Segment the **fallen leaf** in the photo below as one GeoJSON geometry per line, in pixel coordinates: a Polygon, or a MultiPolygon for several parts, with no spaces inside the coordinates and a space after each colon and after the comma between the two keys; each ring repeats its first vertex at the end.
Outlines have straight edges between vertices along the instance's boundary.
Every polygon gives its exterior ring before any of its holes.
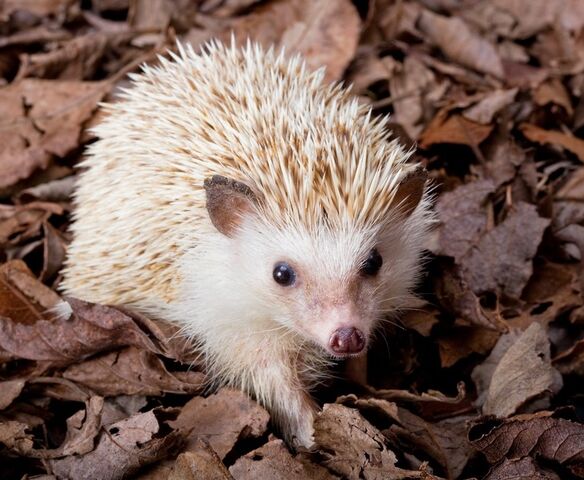
{"type": "Polygon", "coordinates": [[[331,480],[338,477],[334,476],[324,468],[318,465],[301,461],[290,453],[282,440],[278,439],[272,439],[271,441],[239,458],[228,470],[236,480],[250,480],[259,479],[282,480],[302,480],[306,479],[325,480],[331,480]]]}
{"type": "Polygon", "coordinates": [[[570,176],[566,182],[558,191],[556,195],[556,200],[575,200],[584,198],[584,166],[575,170],[570,176]]]}
{"type": "Polygon", "coordinates": [[[6,447],[22,455],[28,455],[33,449],[34,445],[32,435],[26,432],[29,428],[29,425],[16,421],[6,421],[0,420],[0,444],[2,444],[6,447]]]}
{"type": "MultiPolygon", "coordinates": [[[[426,403],[445,404],[457,404],[463,401],[466,395],[465,387],[463,382],[459,382],[457,385],[457,395],[452,397],[446,395],[441,392],[434,390],[429,390],[420,394],[410,392],[406,390],[394,389],[376,389],[369,386],[368,390],[372,395],[380,399],[394,401],[399,401],[412,402],[418,404],[418,405],[426,403]]],[[[336,400],[344,399],[345,397],[340,397],[336,400]]],[[[346,397],[351,397],[350,395],[346,397]]]]}
{"type": "Polygon", "coordinates": [[[82,455],[93,451],[94,447],[94,440],[98,434],[101,428],[101,414],[104,403],[103,398],[98,396],[92,396],[86,403],[86,410],[80,410],[67,419],[67,431],[66,436],[61,446],[55,449],[39,449],[30,453],[30,456],[44,458],[57,458],[72,455],[82,455]]]}
{"type": "Polygon", "coordinates": [[[56,277],[62,266],[65,259],[66,249],[66,242],[61,233],[45,221],[43,224],[44,239],[43,240],[43,267],[39,276],[39,280],[45,283],[48,283],[56,277]]]}
{"type": "Polygon", "coordinates": [[[225,26],[224,40],[228,40],[232,30],[239,40],[244,41],[249,38],[262,44],[267,47],[274,45],[278,48],[285,47],[288,54],[299,53],[303,55],[310,69],[316,70],[321,67],[326,67],[325,78],[327,82],[340,79],[356,51],[361,25],[359,15],[352,3],[348,0],[330,2],[326,0],[277,0],[262,6],[247,16],[239,17],[225,26]]]}
{"type": "Polygon", "coordinates": [[[584,376],[584,338],[575,343],[572,347],[565,351],[561,352],[554,357],[552,361],[553,366],[563,375],[575,375],[584,376]]]}
{"type": "Polygon", "coordinates": [[[564,264],[547,261],[535,263],[534,272],[522,294],[522,298],[526,303],[521,312],[517,317],[507,319],[508,324],[513,328],[525,329],[535,321],[544,326],[554,321],[561,315],[582,304],[582,298],[579,287],[578,269],[576,265],[564,264]]]}
{"type": "Polygon", "coordinates": [[[213,480],[234,480],[225,466],[214,451],[209,447],[207,448],[201,448],[194,452],[189,452],[181,453],[176,460],[172,470],[166,479],[170,480],[194,480],[198,479],[213,480]]]}
{"type": "Polygon", "coordinates": [[[8,187],[28,177],[37,169],[46,169],[53,156],[63,157],[79,146],[79,139],[83,122],[88,120],[110,85],[106,82],[55,81],[34,79],[25,79],[0,90],[0,101],[4,109],[3,121],[0,125],[0,189],[8,187]]]}
{"type": "Polygon", "coordinates": [[[49,28],[43,25],[22,31],[19,31],[7,36],[0,38],[0,48],[17,45],[25,45],[49,42],[54,42],[66,40],[71,38],[71,34],[65,30],[59,29],[49,28]]]}
{"type": "Polygon", "coordinates": [[[547,219],[540,217],[535,206],[520,201],[502,223],[482,236],[478,243],[470,249],[460,263],[464,277],[471,289],[478,295],[488,291],[499,292],[510,298],[519,298],[533,271],[532,259],[536,253],[542,238],[544,231],[551,222],[547,219]],[[521,235],[516,234],[521,231],[521,235]]]}
{"type": "Polygon", "coordinates": [[[438,112],[422,133],[420,137],[420,145],[425,149],[437,144],[456,144],[467,145],[471,147],[476,147],[488,137],[493,129],[493,125],[483,125],[467,119],[460,114],[449,114],[447,108],[438,112]]]}
{"type": "Polygon", "coordinates": [[[531,124],[523,123],[519,128],[525,137],[534,142],[541,144],[548,144],[557,145],[568,150],[577,156],[580,161],[584,162],[584,140],[583,140],[571,135],[557,131],[547,130],[543,129],[531,124]]]}
{"type": "Polygon", "coordinates": [[[407,311],[400,320],[401,324],[408,329],[414,330],[424,337],[429,337],[433,327],[439,323],[439,312],[436,308],[428,307],[425,309],[407,311]]]}
{"type": "Polygon", "coordinates": [[[73,191],[76,179],[76,176],[67,176],[67,177],[54,180],[31,187],[20,191],[16,198],[22,203],[27,203],[33,200],[41,200],[47,202],[66,202],[70,201],[73,191]]]}
{"type": "Polygon", "coordinates": [[[485,364],[476,367],[472,375],[479,392],[478,404],[482,406],[482,410],[485,415],[494,415],[501,418],[508,417],[527,405],[537,399],[541,403],[541,399],[545,396],[556,394],[562,387],[562,377],[551,365],[549,341],[544,329],[537,323],[533,323],[529,328],[518,337],[513,334],[504,335],[499,341],[485,364]]]}
{"type": "Polygon", "coordinates": [[[462,359],[474,354],[484,355],[490,352],[496,343],[500,335],[499,332],[474,326],[455,325],[455,326],[442,334],[437,338],[441,363],[442,368],[448,368],[452,366],[462,359]]]}
{"type": "Polygon", "coordinates": [[[451,256],[459,262],[472,246],[476,244],[485,232],[488,225],[488,215],[485,207],[487,199],[494,191],[495,187],[491,180],[479,180],[474,182],[470,182],[440,196],[436,208],[440,222],[439,233],[439,250],[434,253],[451,256]]]}
{"type": "Polygon", "coordinates": [[[515,88],[513,89],[505,90],[499,89],[488,92],[479,102],[463,111],[462,115],[469,120],[473,121],[480,124],[488,124],[492,123],[495,116],[503,109],[510,105],[514,100],[519,89],[515,88]]]}
{"type": "Polygon", "coordinates": [[[559,476],[553,472],[540,467],[532,457],[525,457],[520,459],[505,459],[502,463],[495,466],[483,480],[561,480],[559,476]]]}
{"type": "Polygon", "coordinates": [[[121,350],[93,357],[83,362],[69,366],[63,373],[63,377],[91,388],[95,392],[105,396],[120,395],[150,395],[159,396],[164,393],[189,394],[199,393],[203,390],[205,378],[203,373],[191,371],[186,378],[182,379],[167,370],[163,362],[152,352],[134,347],[128,347],[121,350]]]}
{"type": "Polygon", "coordinates": [[[97,352],[117,346],[134,345],[157,353],[162,351],[135,322],[132,318],[113,308],[85,303],[71,298],[67,299],[67,304],[71,311],[70,316],[50,314],[50,309],[58,305],[64,305],[55,293],[34,279],[21,263],[15,261],[3,266],[3,270],[10,272],[9,280],[5,280],[6,290],[2,290],[1,275],[0,279],[0,298],[4,295],[6,299],[4,304],[0,303],[0,352],[4,351],[15,358],[40,361],[47,363],[46,368],[50,365],[66,366],[97,352]]]}
{"type": "Polygon", "coordinates": [[[13,333],[11,318],[16,318],[18,323],[24,326],[29,326],[46,317],[51,318],[46,312],[59,303],[61,299],[57,294],[36,280],[23,261],[15,260],[0,266],[0,317],[6,317],[0,319],[0,330],[5,335],[0,334],[0,345],[4,345],[4,342],[10,343],[9,339],[13,333]],[[11,332],[7,337],[7,330],[11,332]]]}
{"type": "Polygon", "coordinates": [[[21,55],[21,67],[17,74],[17,80],[28,77],[45,78],[56,78],[64,80],[84,80],[93,77],[102,58],[113,44],[119,43],[130,38],[128,33],[107,34],[100,32],[94,32],[79,36],[64,42],[57,48],[48,52],[21,55]]]}
{"type": "Polygon", "coordinates": [[[2,4],[0,11],[0,17],[6,17],[18,10],[24,10],[38,16],[58,15],[64,13],[69,5],[71,4],[70,0],[5,0],[2,4]]]}
{"type": "Polygon", "coordinates": [[[428,422],[407,410],[387,401],[378,398],[358,399],[353,394],[343,397],[339,397],[338,402],[353,408],[357,408],[368,418],[378,419],[379,424],[385,426],[381,432],[388,440],[392,448],[403,449],[409,453],[422,452],[434,460],[432,466],[434,472],[438,469],[448,478],[458,478],[468,460],[474,452],[466,437],[468,428],[467,424],[472,417],[460,416],[435,423],[428,422]]]}
{"type": "Polygon", "coordinates": [[[419,28],[439,47],[450,60],[480,72],[492,75],[501,79],[504,75],[502,62],[494,46],[489,42],[471,30],[464,20],[457,17],[445,17],[426,10],[421,13],[418,23],[419,28]]]}
{"type": "Polygon", "coordinates": [[[488,329],[503,332],[507,331],[508,327],[505,321],[500,318],[496,313],[488,312],[483,308],[478,297],[469,287],[460,268],[445,262],[442,266],[442,276],[436,280],[435,291],[440,304],[447,309],[451,311],[461,319],[473,325],[484,327],[488,329]]]}
{"type": "Polygon", "coordinates": [[[63,208],[58,204],[46,202],[32,202],[26,205],[0,205],[0,247],[16,246],[39,235],[44,223],[53,215],[61,216],[65,213],[63,208]]]}
{"type": "Polygon", "coordinates": [[[325,404],[322,411],[316,417],[314,425],[315,431],[314,435],[316,446],[325,459],[324,464],[332,471],[349,480],[368,479],[372,480],[377,479],[395,480],[421,478],[434,478],[423,472],[419,472],[404,470],[395,466],[397,459],[394,453],[386,447],[383,435],[372,425],[360,415],[358,411],[338,404],[325,404]]]}
{"type": "Polygon", "coordinates": [[[573,110],[568,92],[561,82],[557,78],[553,78],[539,85],[534,92],[534,100],[537,105],[544,106],[551,103],[563,107],[568,115],[573,115],[573,110]]]}
{"type": "Polygon", "coordinates": [[[485,455],[490,464],[494,464],[506,458],[517,459],[529,456],[556,462],[568,468],[581,467],[584,462],[584,425],[564,419],[551,417],[549,412],[541,412],[537,414],[517,416],[506,420],[487,422],[473,426],[468,434],[472,444],[485,455]]]}
{"type": "Polygon", "coordinates": [[[135,28],[146,29],[163,32],[168,28],[172,16],[176,11],[178,6],[171,0],[135,0],[130,3],[130,7],[128,13],[128,23],[135,28]]]}
{"type": "Polygon", "coordinates": [[[569,31],[571,30],[576,31],[581,29],[584,24],[584,9],[582,3],[578,0],[558,0],[551,2],[544,0],[494,0],[493,4],[504,11],[511,13],[516,22],[516,26],[512,33],[513,36],[519,38],[527,38],[544,29],[558,24],[569,31]]]}
{"type": "Polygon", "coordinates": [[[182,431],[189,440],[186,450],[195,450],[197,440],[201,438],[207,441],[213,450],[223,459],[233,448],[238,440],[244,438],[257,438],[263,435],[266,431],[269,419],[269,415],[265,409],[251,399],[244,393],[238,390],[224,388],[206,398],[200,397],[194,397],[184,406],[176,420],[169,423],[172,428],[182,431]],[[232,415],[225,415],[228,411],[232,415]]]}
{"type": "Polygon", "coordinates": [[[63,458],[50,461],[53,471],[58,478],[90,478],[95,480],[121,478],[129,476],[145,465],[152,463],[168,455],[177,447],[182,437],[174,431],[165,434],[162,428],[163,409],[155,409],[147,412],[138,414],[109,426],[100,432],[95,449],[83,455],[68,456],[63,458]]]}
{"type": "Polygon", "coordinates": [[[0,410],[7,408],[21,393],[26,383],[26,381],[22,379],[16,379],[14,380],[0,381],[0,410]]]}
{"type": "Polygon", "coordinates": [[[390,57],[384,57],[380,58],[375,50],[369,50],[357,56],[347,72],[346,77],[347,82],[352,85],[355,93],[361,93],[367,90],[369,86],[378,82],[387,81],[393,76],[394,72],[397,67],[397,63],[390,57]]]}
{"type": "Polygon", "coordinates": [[[393,120],[404,128],[408,134],[412,139],[417,138],[422,128],[420,124],[425,113],[423,98],[436,82],[436,78],[433,72],[422,63],[419,59],[414,56],[407,56],[404,61],[402,68],[393,75],[389,80],[390,93],[393,101],[394,115],[393,120]]]}

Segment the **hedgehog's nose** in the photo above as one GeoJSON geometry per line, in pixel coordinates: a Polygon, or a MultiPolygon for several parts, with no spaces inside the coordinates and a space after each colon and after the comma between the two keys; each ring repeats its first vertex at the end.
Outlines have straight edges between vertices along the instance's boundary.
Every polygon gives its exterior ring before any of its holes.
{"type": "Polygon", "coordinates": [[[365,337],[361,331],[353,327],[344,327],[336,330],[330,337],[329,344],[333,352],[344,355],[349,354],[355,354],[361,352],[365,345],[365,337]]]}

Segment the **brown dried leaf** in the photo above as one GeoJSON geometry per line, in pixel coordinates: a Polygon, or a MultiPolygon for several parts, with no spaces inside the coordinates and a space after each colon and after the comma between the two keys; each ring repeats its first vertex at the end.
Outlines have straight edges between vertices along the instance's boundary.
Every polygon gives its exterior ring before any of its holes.
{"type": "Polygon", "coordinates": [[[62,207],[55,203],[41,202],[33,202],[26,205],[0,205],[0,247],[5,248],[11,246],[15,246],[23,242],[39,235],[44,222],[53,215],[63,215],[64,211],[62,207]]]}
{"type": "Polygon", "coordinates": [[[428,306],[426,309],[412,310],[405,312],[404,316],[400,320],[401,324],[407,329],[414,330],[424,337],[429,337],[431,333],[433,326],[439,323],[438,317],[439,313],[437,309],[428,306]]]}
{"type": "Polygon", "coordinates": [[[549,412],[541,412],[531,415],[521,415],[502,421],[487,422],[473,427],[469,434],[470,442],[483,453],[491,464],[497,463],[505,458],[513,459],[522,458],[527,456],[536,457],[557,462],[569,468],[580,467],[584,464],[584,425],[564,419],[551,417],[549,412]]]}
{"type": "Polygon", "coordinates": [[[380,419],[379,423],[387,425],[382,432],[396,450],[404,450],[409,453],[422,452],[426,456],[432,457],[442,469],[448,478],[457,478],[464,468],[473,451],[472,447],[467,440],[466,435],[468,429],[467,424],[472,417],[460,416],[434,423],[430,423],[407,410],[387,401],[376,398],[358,399],[353,394],[336,400],[346,405],[358,409],[371,418],[380,419]]]}
{"type": "Polygon", "coordinates": [[[563,375],[576,374],[574,375],[584,376],[584,339],[582,339],[577,342],[569,349],[560,353],[553,358],[552,362],[555,368],[563,375]]]}
{"type": "Polygon", "coordinates": [[[519,316],[506,320],[512,328],[525,329],[535,321],[544,326],[557,319],[559,315],[583,304],[580,293],[578,273],[576,265],[556,263],[550,261],[536,262],[533,275],[523,291],[522,298],[528,303],[523,308],[519,316]]]}
{"type": "Polygon", "coordinates": [[[158,396],[164,393],[195,394],[202,391],[205,378],[203,373],[192,371],[183,379],[168,371],[162,361],[152,352],[134,347],[129,347],[121,350],[104,354],[70,366],[63,373],[64,377],[75,382],[85,385],[101,395],[107,396],[118,395],[151,395],[158,396]]]}
{"type": "Polygon", "coordinates": [[[325,0],[279,0],[262,6],[249,15],[235,19],[229,26],[223,37],[229,38],[232,28],[236,37],[242,41],[250,38],[263,44],[266,48],[275,44],[276,48],[285,47],[288,54],[299,53],[303,55],[310,69],[326,68],[325,77],[327,82],[340,79],[355,54],[361,27],[361,22],[357,11],[349,0],[340,0],[333,2],[325,0]]]}
{"type": "Polygon", "coordinates": [[[66,202],[70,201],[73,192],[76,179],[76,176],[71,175],[66,177],[53,180],[22,190],[17,194],[16,198],[19,203],[27,203],[36,200],[41,200],[47,202],[66,202]]]}
{"type": "Polygon", "coordinates": [[[172,0],[131,0],[128,15],[128,23],[136,28],[156,30],[163,32],[169,25],[172,15],[177,9],[178,5],[175,5],[172,0]]]}
{"type": "Polygon", "coordinates": [[[404,59],[403,68],[390,78],[389,82],[391,98],[393,99],[394,115],[393,120],[404,128],[411,138],[417,138],[422,128],[420,124],[425,113],[423,97],[436,84],[436,77],[432,71],[428,68],[417,58],[413,56],[409,56],[404,59]]]}
{"type": "Polygon", "coordinates": [[[537,105],[544,106],[550,103],[558,105],[564,108],[570,117],[573,113],[573,110],[568,92],[560,80],[556,78],[552,78],[538,86],[533,93],[534,100],[537,105]]]}
{"type": "Polygon", "coordinates": [[[302,480],[306,479],[325,480],[331,480],[338,477],[334,476],[321,466],[307,462],[300,461],[298,457],[293,457],[286,447],[283,441],[279,439],[272,439],[271,441],[239,458],[229,469],[230,472],[236,480],[251,480],[260,479],[283,480],[302,480]]]}
{"type": "Polygon", "coordinates": [[[534,459],[530,457],[523,457],[525,458],[512,460],[506,459],[500,464],[494,467],[483,480],[561,480],[559,476],[553,472],[545,470],[538,466],[534,459]]]}
{"type": "Polygon", "coordinates": [[[47,316],[46,311],[60,302],[60,297],[51,290],[36,280],[23,262],[19,260],[15,260],[0,266],[0,333],[0,352],[2,347],[7,351],[11,350],[5,346],[10,343],[11,333],[6,334],[6,329],[12,330],[12,323],[11,318],[16,318],[19,324],[29,326],[47,316]]]}
{"type": "Polygon", "coordinates": [[[8,187],[28,177],[37,169],[46,169],[53,155],[63,157],[78,147],[82,124],[89,119],[97,104],[109,88],[109,83],[103,82],[54,81],[47,80],[26,79],[0,90],[0,102],[4,108],[3,120],[0,124],[0,189],[8,187]]]}
{"type": "Polygon", "coordinates": [[[506,324],[498,315],[488,312],[481,306],[479,298],[473,292],[469,287],[459,266],[442,263],[442,276],[436,280],[435,289],[438,298],[442,306],[451,311],[463,320],[471,324],[502,332],[507,331],[508,328],[506,324]]]}
{"type": "Polygon", "coordinates": [[[58,448],[50,450],[40,449],[30,453],[31,456],[45,458],[57,458],[72,455],[82,455],[91,452],[94,448],[94,440],[98,434],[101,428],[101,416],[104,404],[103,398],[98,396],[92,396],[86,403],[86,410],[80,410],[67,419],[67,430],[66,437],[62,444],[58,448]]]}
{"type": "Polygon", "coordinates": [[[508,417],[537,399],[540,408],[542,398],[558,392],[562,386],[562,379],[560,373],[551,366],[549,342],[545,331],[538,323],[534,323],[518,337],[514,334],[503,335],[484,364],[475,368],[472,376],[480,395],[478,401],[485,415],[494,415],[498,417],[508,417]]]}
{"type": "MultiPolygon", "coordinates": [[[[459,382],[457,385],[457,395],[454,397],[450,397],[439,391],[433,390],[429,390],[420,394],[410,392],[406,390],[394,389],[377,389],[370,387],[367,389],[370,394],[381,399],[393,401],[403,401],[416,403],[457,404],[463,401],[466,395],[465,387],[463,382],[459,382]]],[[[345,397],[339,397],[338,402],[347,398],[351,398],[352,394],[345,397]]]]}
{"type": "Polygon", "coordinates": [[[56,276],[62,266],[65,259],[66,249],[66,242],[61,233],[45,221],[43,225],[44,234],[43,245],[43,267],[39,277],[40,281],[47,283],[56,276]]]}
{"type": "Polygon", "coordinates": [[[358,411],[338,404],[325,404],[322,411],[317,416],[314,424],[315,432],[314,436],[316,445],[325,459],[324,464],[332,471],[349,480],[356,480],[364,478],[370,480],[378,479],[393,480],[421,478],[434,478],[423,472],[419,472],[404,470],[395,466],[397,459],[394,453],[386,447],[385,439],[379,431],[360,415],[358,411]]]}
{"type": "Polygon", "coordinates": [[[544,232],[550,221],[539,216],[535,206],[520,201],[502,223],[482,236],[478,243],[472,248],[468,252],[460,262],[464,277],[473,291],[478,295],[488,291],[499,292],[508,297],[515,299],[519,298],[533,271],[532,260],[536,253],[544,232]]]}
{"type": "Polygon", "coordinates": [[[7,408],[21,393],[26,383],[25,379],[17,379],[13,380],[4,381],[0,382],[0,410],[7,408]]]}
{"type": "MultiPolygon", "coordinates": [[[[80,80],[89,79],[93,77],[102,58],[112,43],[121,39],[99,32],[95,32],[73,38],[63,43],[60,47],[45,53],[26,54],[21,56],[21,66],[17,75],[18,80],[26,77],[49,78],[58,78],[64,80],[80,80]]],[[[129,35],[123,34],[124,38],[129,35]]]]}
{"type": "Polygon", "coordinates": [[[386,81],[392,77],[397,64],[391,57],[387,57],[379,58],[377,51],[368,49],[368,50],[358,53],[351,64],[350,68],[345,76],[346,81],[353,86],[354,92],[358,94],[366,91],[368,87],[377,82],[386,81]]]}
{"type": "Polygon", "coordinates": [[[495,186],[491,180],[478,180],[458,187],[452,191],[442,194],[437,203],[436,209],[440,220],[439,235],[439,250],[434,253],[451,256],[459,262],[470,248],[477,243],[486,230],[488,223],[487,212],[485,206],[488,196],[494,192],[495,186]]]}
{"type": "Polygon", "coordinates": [[[556,195],[556,200],[584,199],[584,167],[580,167],[574,171],[566,182],[558,191],[556,195]]]}
{"type": "Polygon", "coordinates": [[[19,31],[11,35],[0,38],[0,48],[17,45],[26,45],[39,43],[63,41],[71,38],[71,34],[65,30],[49,28],[43,25],[22,31],[19,31]]]}
{"type": "Polygon", "coordinates": [[[444,368],[448,368],[454,365],[460,360],[469,356],[474,353],[484,355],[490,352],[496,343],[500,335],[499,332],[474,326],[459,326],[454,327],[438,337],[438,343],[441,365],[444,368]]]}
{"type": "Polygon", "coordinates": [[[263,435],[266,431],[269,419],[268,412],[242,392],[238,390],[224,388],[206,398],[200,397],[194,397],[184,406],[176,420],[169,423],[171,427],[183,432],[189,440],[186,450],[196,450],[196,440],[201,438],[206,440],[222,460],[231,451],[238,440],[245,438],[257,438],[263,435]],[[225,415],[228,411],[232,415],[225,415]]]}
{"type": "Polygon", "coordinates": [[[475,148],[488,137],[494,127],[491,125],[483,125],[467,119],[463,116],[459,114],[449,114],[448,109],[442,109],[437,114],[427,126],[420,136],[420,145],[424,148],[428,148],[433,145],[438,144],[457,144],[466,145],[475,148]]]}
{"type": "Polygon", "coordinates": [[[493,3],[501,10],[509,12],[513,17],[516,23],[512,36],[519,38],[526,38],[548,27],[560,25],[568,31],[579,31],[584,25],[584,5],[578,0],[558,0],[551,2],[547,0],[494,0],[493,3]]]}
{"type": "Polygon", "coordinates": [[[8,16],[18,10],[24,10],[38,16],[57,15],[66,11],[67,7],[71,4],[71,0],[4,0],[0,7],[0,18],[8,16]]]}
{"type": "Polygon", "coordinates": [[[117,346],[134,345],[156,353],[162,351],[135,322],[132,318],[113,308],[90,304],[74,299],[68,299],[68,304],[72,311],[71,316],[59,315],[51,315],[46,311],[60,302],[60,297],[32,277],[19,262],[15,261],[4,265],[0,271],[9,272],[9,276],[0,276],[0,299],[3,295],[6,300],[0,303],[0,350],[13,357],[46,362],[51,365],[66,366],[94,353],[117,346]],[[1,284],[5,284],[5,289],[1,289],[1,284]]]}
{"type": "Polygon", "coordinates": [[[156,461],[170,454],[178,445],[181,439],[179,434],[175,430],[165,435],[161,429],[164,410],[155,409],[145,413],[138,414],[109,426],[99,435],[95,449],[84,455],[74,455],[50,461],[54,473],[60,478],[90,478],[96,480],[106,480],[122,478],[130,475],[143,466],[156,461]]]}
{"type": "Polygon", "coordinates": [[[479,102],[463,111],[463,116],[468,119],[480,124],[490,124],[493,120],[496,114],[511,104],[517,95],[518,89],[514,88],[515,89],[506,90],[498,89],[488,92],[479,102]]]}
{"type": "Polygon", "coordinates": [[[471,30],[462,18],[440,16],[425,9],[420,16],[418,23],[419,28],[439,47],[450,60],[480,72],[492,75],[501,79],[504,75],[502,62],[495,47],[489,42],[471,30]]]}
{"type": "Polygon", "coordinates": [[[172,470],[166,480],[195,480],[199,479],[212,480],[234,480],[225,466],[215,452],[207,445],[194,452],[186,452],[179,455],[176,460],[172,470]]]}
{"type": "Polygon", "coordinates": [[[390,439],[394,445],[408,452],[422,452],[434,459],[441,468],[447,478],[458,478],[465,467],[467,462],[474,453],[474,449],[466,437],[468,429],[467,423],[474,417],[459,416],[432,424],[404,409],[399,409],[399,416],[400,424],[395,424],[383,431],[384,435],[390,439]]]}
{"type": "Polygon", "coordinates": [[[34,444],[32,435],[25,432],[29,429],[29,425],[16,421],[4,421],[0,420],[0,444],[2,444],[8,448],[22,455],[28,455],[33,449],[34,444]]]}
{"type": "Polygon", "coordinates": [[[568,150],[576,155],[580,161],[584,162],[584,140],[568,134],[557,131],[547,130],[543,129],[531,124],[523,123],[519,128],[525,137],[534,142],[541,144],[550,144],[559,146],[568,150]]]}

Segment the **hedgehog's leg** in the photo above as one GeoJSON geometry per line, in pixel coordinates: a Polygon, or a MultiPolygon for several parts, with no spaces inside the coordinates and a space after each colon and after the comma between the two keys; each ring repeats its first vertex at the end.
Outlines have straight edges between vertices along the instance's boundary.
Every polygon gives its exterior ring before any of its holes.
{"type": "Polygon", "coordinates": [[[299,380],[295,371],[286,365],[281,364],[276,367],[265,370],[256,376],[256,385],[252,386],[253,392],[258,399],[270,412],[276,426],[280,429],[286,440],[291,446],[308,448],[312,447],[314,442],[313,433],[313,423],[317,408],[316,404],[299,380]]]}

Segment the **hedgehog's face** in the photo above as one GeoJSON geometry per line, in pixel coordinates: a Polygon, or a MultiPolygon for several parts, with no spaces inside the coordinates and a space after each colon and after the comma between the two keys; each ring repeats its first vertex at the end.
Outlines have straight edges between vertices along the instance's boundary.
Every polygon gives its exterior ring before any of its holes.
{"type": "Polygon", "coordinates": [[[337,357],[353,356],[364,352],[370,336],[382,312],[381,298],[384,294],[384,261],[379,249],[371,246],[373,237],[367,232],[326,229],[317,235],[299,231],[295,228],[272,230],[271,235],[277,235],[277,244],[263,246],[264,257],[267,261],[262,269],[273,303],[278,306],[274,311],[274,319],[299,333],[308,340],[319,345],[331,355],[337,357]]]}
{"type": "Polygon", "coordinates": [[[309,230],[296,226],[274,226],[257,214],[253,207],[254,198],[251,190],[241,183],[219,177],[214,177],[206,182],[208,211],[215,227],[232,240],[231,256],[228,262],[236,268],[239,284],[254,296],[253,303],[258,315],[268,317],[321,347],[334,357],[353,356],[365,351],[370,336],[382,315],[399,306],[394,300],[404,298],[411,285],[415,272],[416,255],[408,253],[400,225],[378,225],[368,228],[343,228],[325,227],[309,230]]]}

